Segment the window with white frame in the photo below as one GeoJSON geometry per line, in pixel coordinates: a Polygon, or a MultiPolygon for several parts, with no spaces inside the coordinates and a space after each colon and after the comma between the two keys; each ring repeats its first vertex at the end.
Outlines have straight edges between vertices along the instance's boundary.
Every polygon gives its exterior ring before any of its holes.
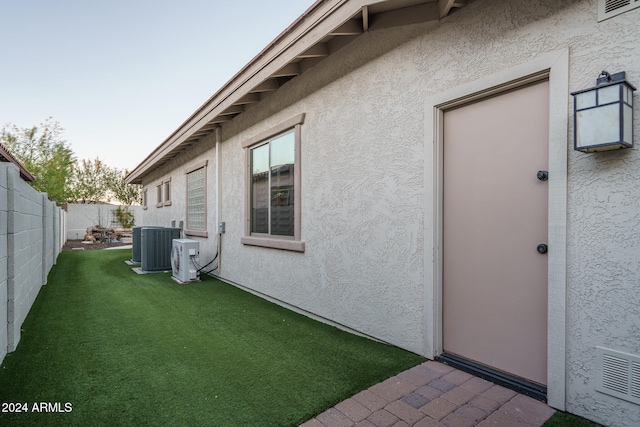
{"type": "Polygon", "coordinates": [[[197,165],[192,169],[187,172],[187,200],[186,225],[185,234],[207,237],[207,221],[206,198],[206,179],[207,161],[197,165]]]}
{"type": "Polygon", "coordinates": [[[246,180],[247,190],[245,229],[245,235],[241,240],[243,244],[277,248],[303,252],[305,245],[300,236],[301,231],[300,180],[301,182],[300,166],[301,126],[304,120],[303,113],[243,143],[246,152],[248,172],[246,180]]]}

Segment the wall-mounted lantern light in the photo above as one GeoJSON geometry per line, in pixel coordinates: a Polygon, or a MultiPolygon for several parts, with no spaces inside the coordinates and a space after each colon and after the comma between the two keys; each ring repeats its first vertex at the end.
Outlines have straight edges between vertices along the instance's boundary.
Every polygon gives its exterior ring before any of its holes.
{"type": "Polygon", "coordinates": [[[637,89],[625,80],[625,72],[613,74],[603,71],[597,79],[595,87],[570,93],[574,96],[574,149],[584,152],[593,152],[633,147],[633,92],[637,89]]]}

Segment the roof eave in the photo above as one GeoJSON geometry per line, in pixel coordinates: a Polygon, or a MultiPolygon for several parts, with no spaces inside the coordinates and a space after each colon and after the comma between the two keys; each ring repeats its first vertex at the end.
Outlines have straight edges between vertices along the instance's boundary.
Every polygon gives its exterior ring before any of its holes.
{"type": "MultiPolygon", "coordinates": [[[[393,22],[414,23],[417,8],[423,16],[419,18],[423,21],[437,20],[448,14],[453,7],[461,7],[471,1],[463,0],[318,0],[236,74],[173,132],[134,169],[126,176],[126,182],[134,184],[142,184],[143,178],[156,167],[165,163],[192,144],[227,121],[244,111],[245,105],[257,102],[262,98],[261,91],[278,90],[277,79],[297,76],[302,73],[300,62],[330,55],[323,42],[329,37],[356,37],[369,30],[369,11],[395,12],[400,9],[406,10],[405,18],[398,19],[397,13],[392,18],[393,22]]],[[[380,26],[385,27],[390,26],[389,19],[380,19],[380,26]]]]}
{"type": "Polygon", "coordinates": [[[30,173],[18,159],[13,156],[10,152],[4,145],[0,144],[0,157],[4,158],[9,162],[17,166],[19,170],[21,178],[25,181],[32,182],[36,180],[36,177],[30,173]]]}

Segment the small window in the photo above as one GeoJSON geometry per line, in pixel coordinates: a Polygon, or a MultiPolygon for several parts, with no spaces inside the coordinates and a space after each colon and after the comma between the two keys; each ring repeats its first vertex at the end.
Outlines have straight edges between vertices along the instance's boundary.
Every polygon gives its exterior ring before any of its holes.
{"type": "Polygon", "coordinates": [[[142,206],[144,210],[148,209],[147,191],[147,189],[145,188],[142,193],[142,206]]]}
{"type": "Polygon", "coordinates": [[[156,187],[157,189],[157,200],[156,207],[161,207],[163,206],[162,189],[162,183],[161,183],[156,187]]]}
{"type": "Polygon", "coordinates": [[[170,206],[172,204],[171,199],[171,177],[160,182],[157,186],[157,200],[156,207],[170,206]]]}
{"type": "Polygon", "coordinates": [[[242,144],[246,151],[248,172],[247,177],[247,188],[245,236],[241,240],[243,244],[270,247],[303,252],[305,246],[300,237],[301,229],[300,183],[301,179],[300,168],[301,125],[304,120],[304,113],[267,131],[242,144]]]}
{"type": "Polygon", "coordinates": [[[207,229],[206,191],[206,179],[207,161],[203,164],[199,164],[194,168],[187,172],[187,200],[186,225],[185,234],[206,237],[208,236],[207,229]]]}
{"type": "Polygon", "coordinates": [[[164,193],[163,206],[167,206],[171,205],[171,180],[169,179],[163,182],[164,191],[164,193]]]}

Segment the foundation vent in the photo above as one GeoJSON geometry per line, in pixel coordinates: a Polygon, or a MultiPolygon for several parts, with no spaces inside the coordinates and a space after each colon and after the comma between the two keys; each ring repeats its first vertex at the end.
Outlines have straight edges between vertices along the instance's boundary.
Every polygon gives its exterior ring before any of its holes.
{"type": "Polygon", "coordinates": [[[640,401],[640,363],[634,362],[636,363],[632,363],[632,373],[631,396],[640,401]]]}
{"type": "Polygon", "coordinates": [[[630,10],[640,6],[640,0],[598,0],[598,21],[602,21],[630,10]]]}
{"type": "Polygon", "coordinates": [[[601,347],[596,347],[597,365],[597,379],[596,390],[600,392],[626,400],[635,403],[640,404],[640,356],[633,355],[601,347]]]}

